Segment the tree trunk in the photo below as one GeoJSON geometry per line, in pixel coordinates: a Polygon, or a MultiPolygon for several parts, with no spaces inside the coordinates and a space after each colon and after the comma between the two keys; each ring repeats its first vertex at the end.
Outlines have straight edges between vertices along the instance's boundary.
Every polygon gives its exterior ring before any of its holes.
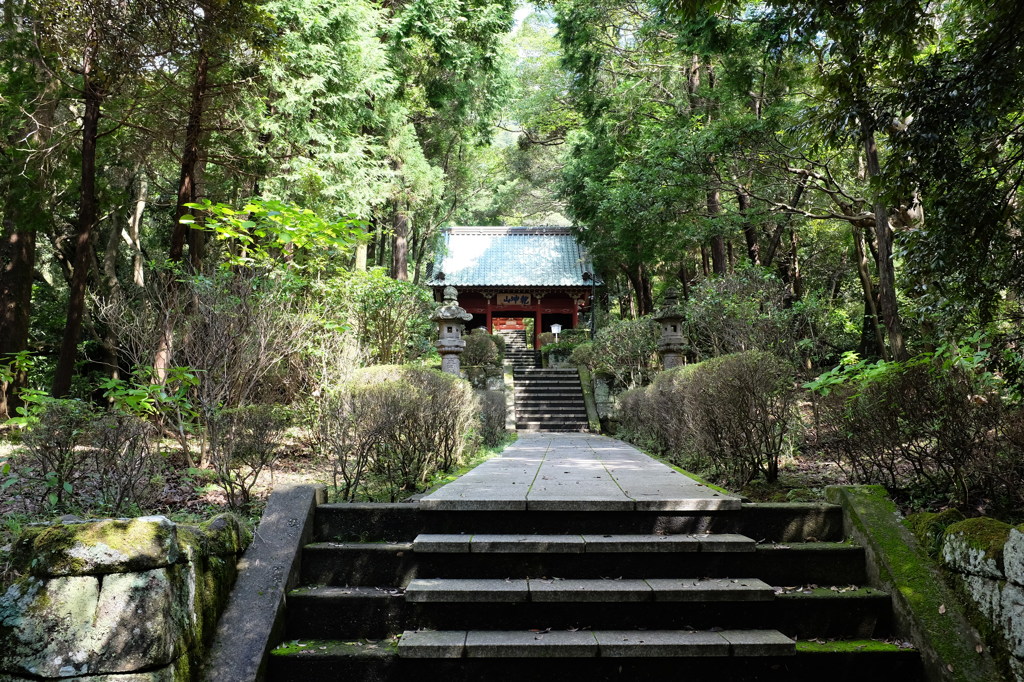
{"type": "MultiPolygon", "coordinates": [[[[93,235],[98,215],[98,208],[96,192],[96,150],[101,106],[104,96],[94,78],[94,54],[87,50],[82,67],[84,110],[82,124],[82,145],[80,199],[73,269],[69,289],[69,298],[65,327],[54,376],[52,395],[58,398],[64,397],[69,393],[74,372],[84,313],[93,235]]],[[[94,29],[87,30],[87,42],[95,43],[94,29]]]]}
{"type": "MultiPolygon", "coordinates": [[[[892,257],[892,233],[889,223],[888,212],[880,197],[878,189],[872,189],[872,198],[875,221],[876,246],[878,253],[879,303],[888,338],[888,343],[893,359],[898,361],[905,360],[907,356],[896,296],[894,267],[892,257]]],[[[869,180],[877,180],[881,175],[878,153],[874,132],[866,118],[862,115],[862,127],[867,168],[869,180]]]]}
{"type": "Polygon", "coordinates": [[[792,285],[794,301],[798,301],[802,299],[803,293],[803,287],[798,250],[799,241],[796,231],[791,225],[789,229],[790,237],[790,252],[789,256],[790,264],[790,271],[792,278],[792,285]]]}
{"type": "MultiPolygon", "coordinates": [[[[726,274],[728,266],[725,239],[721,234],[711,237],[711,249],[712,267],[714,274],[726,274]]],[[[721,206],[720,195],[717,187],[707,193],[707,206],[708,214],[712,220],[718,217],[721,211],[721,206]]]]}
{"type": "Polygon", "coordinates": [[[128,225],[128,239],[132,252],[132,265],[133,281],[135,285],[141,287],[145,285],[144,266],[144,259],[141,246],[140,234],[142,219],[148,199],[148,178],[143,170],[138,177],[138,189],[133,212],[128,225]]]}
{"type": "Polygon", "coordinates": [[[751,203],[750,196],[743,190],[737,190],[737,202],[739,212],[743,218],[742,228],[746,245],[748,258],[753,265],[757,266],[761,265],[760,258],[760,249],[758,241],[757,231],[749,219],[748,213],[751,203]]]}
{"type": "Polygon", "coordinates": [[[402,211],[400,205],[396,202],[392,218],[393,235],[392,240],[392,270],[391,275],[395,280],[408,281],[408,251],[409,217],[406,212],[402,211]]]}
{"type": "Polygon", "coordinates": [[[677,273],[677,278],[682,286],[682,297],[684,301],[688,301],[690,298],[690,288],[689,275],[685,258],[680,263],[677,273]]]}
{"type": "Polygon", "coordinates": [[[181,161],[178,190],[168,259],[177,262],[182,260],[189,226],[181,223],[181,218],[191,210],[185,205],[196,200],[196,176],[200,153],[200,139],[202,127],[202,120],[208,87],[209,58],[206,50],[202,48],[198,52],[185,132],[184,146],[181,161]]]}
{"type": "Polygon", "coordinates": [[[865,312],[865,323],[871,326],[874,334],[877,351],[882,359],[888,359],[888,354],[879,320],[878,313],[876,306],[874,289],[864,246],[864,239],[862,230],[860,226],[853,224],[852,229],[854,240],[858,274],[862,288],[865,312]]]}
{"type": "Polygon", "coordinates": [[[706,277],[710,275],[710,259],[708,250],[706,245],[702,244],[700,245],[701,261],[701,268],[703,276],[706,277]]]}
{"type": "MultiPolygon", "coordinates": [[[[35,263],[36,241],[35,229],[22,214],[21,191],[15,191],[16,182],[9,183],[3,215],[2,236],[0,243],[0,328],[0,364],[10,360],[10,355],[22,352],[27,348],[31,310],[31,297],[35,263]]],[[[5,383],[0,386],[0,421],[8,418],[16,405],[12,389],[20,384],[16,380],[11,387],[5,383]]]]}

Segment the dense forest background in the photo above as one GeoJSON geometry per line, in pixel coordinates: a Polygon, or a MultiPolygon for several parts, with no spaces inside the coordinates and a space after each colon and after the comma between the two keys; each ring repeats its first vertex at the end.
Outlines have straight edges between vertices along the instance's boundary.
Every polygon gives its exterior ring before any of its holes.
{"type": "MultiPolygon", "coordinates": [[[[1020,510],[1012,489],[1024,476],[1024,420],[1018,408],[1024,386],[1024,246],[1019,185],[1024,177],[1024,18],[1015,2],[778,0],[770,2],[561,0],[520,6],[510,0],[138,0],[3,0],[0,45],[0,416],[31,427],[59,400],[131,412],[181,442],[189,464],[206,464],[220,446],[218,421],[226,412],[329,395],[363,366],[432,362],[429,293],[421,287],[443,226],[458,224],[566,224],[590,250],[604,279],[594,341],[573,354],[578,365],[609,375],[618,389],[650,383],[656,369],[654,314],[670,289],[678,290],[691,362],[754,349],[781,358],[822,398],[840,389],[867,396],[864,382],[889,382],[888,405],[907,404],[906,395],[959,395],[976,413],[953,401],[944,409],[974,424],[970,443],[941,440],[964,429],[929,411],[930,435],[903,432],[903,415],[878,440],[958,453],[948,476],[928,485],[966,505],[979,503],[1000,471],[1001,505],[1020,510]],[[965,463],[986,457],[985,476],[965,484],[965,463]],[[942,368],[942,379],[910,380],[924,363],[942,368]]],[[[948,467],[927,455],[920,463],[863,463],[864,477],[893,484],[948,467]]],[[[889,412],[838,416],[833,436],[883,423],[889,412]]],[[[33,473],[56,498],[73,488],[47,459],[33,473]]],[[[8,486],[18,481],[11,459],[0,462],[8,486]]]]}

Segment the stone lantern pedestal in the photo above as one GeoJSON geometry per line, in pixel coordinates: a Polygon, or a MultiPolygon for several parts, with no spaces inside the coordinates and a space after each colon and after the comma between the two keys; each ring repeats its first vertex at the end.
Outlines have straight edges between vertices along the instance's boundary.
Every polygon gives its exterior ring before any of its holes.
{"type": "Polygon", "coordinates": [[[658,345],[658,351],[662,359],[664,368],[667,370],[683,364],[686,341],[683,331],[684,311],[679,304],[678,295],[674,288],[670,288],[666,293],[664,305],[653,318],[661,325],[661,335],[658,345]]]}
{"type": "Polygon", "coordinates": [[[438,339],[435,344],[442,358],[441,371],[460,377],[460,355],[465,349],[466,341],[462,339],[462,333],[465,327],[465,323],[472,319],[473,315],[458,305],[458,293],[455,288],[449,286],[444,289],[444,301],[431,317],[432,321],[436,322],[438,326],[438,339]]]}

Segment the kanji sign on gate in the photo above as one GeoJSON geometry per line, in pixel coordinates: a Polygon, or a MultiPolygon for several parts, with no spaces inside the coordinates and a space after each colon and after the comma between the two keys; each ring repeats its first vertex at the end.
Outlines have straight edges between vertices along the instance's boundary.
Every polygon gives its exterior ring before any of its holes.
{"type": "Polygon", "coordinates": [[[497,305],[531,305],[531,294],[527,293],[499,293],[497,297],[497,305]]]}

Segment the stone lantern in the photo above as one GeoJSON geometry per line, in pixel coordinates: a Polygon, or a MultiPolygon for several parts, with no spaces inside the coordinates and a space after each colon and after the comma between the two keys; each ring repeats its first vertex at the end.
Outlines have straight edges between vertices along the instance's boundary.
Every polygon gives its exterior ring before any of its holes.
{"type": "Polygon", "coordinates": [[[683,331],[684,310],[679,304],[677,291],[671,287],[666,293],[664,305],[654,318],[661,326],[661,335],[658,345],[658,351],[662,358],[664,368],[667,370],[682,364],[685,347],[685,339],[683,331]]]}
{"type": "Polygon", "coordinates": [[[460,376],[460,360],[459,356],[464,350],[467,342],[462,339],[462,334],[466,322],[472,319],[472,315],[458,305],[457,297],[459,292],[453,287],[449,286],[444,289],[444,301],[431,317],[432,321],[436,322],[438,326],[438,339],[435,344],[442,358],[442,371],[456,376],[460,376]]]}

